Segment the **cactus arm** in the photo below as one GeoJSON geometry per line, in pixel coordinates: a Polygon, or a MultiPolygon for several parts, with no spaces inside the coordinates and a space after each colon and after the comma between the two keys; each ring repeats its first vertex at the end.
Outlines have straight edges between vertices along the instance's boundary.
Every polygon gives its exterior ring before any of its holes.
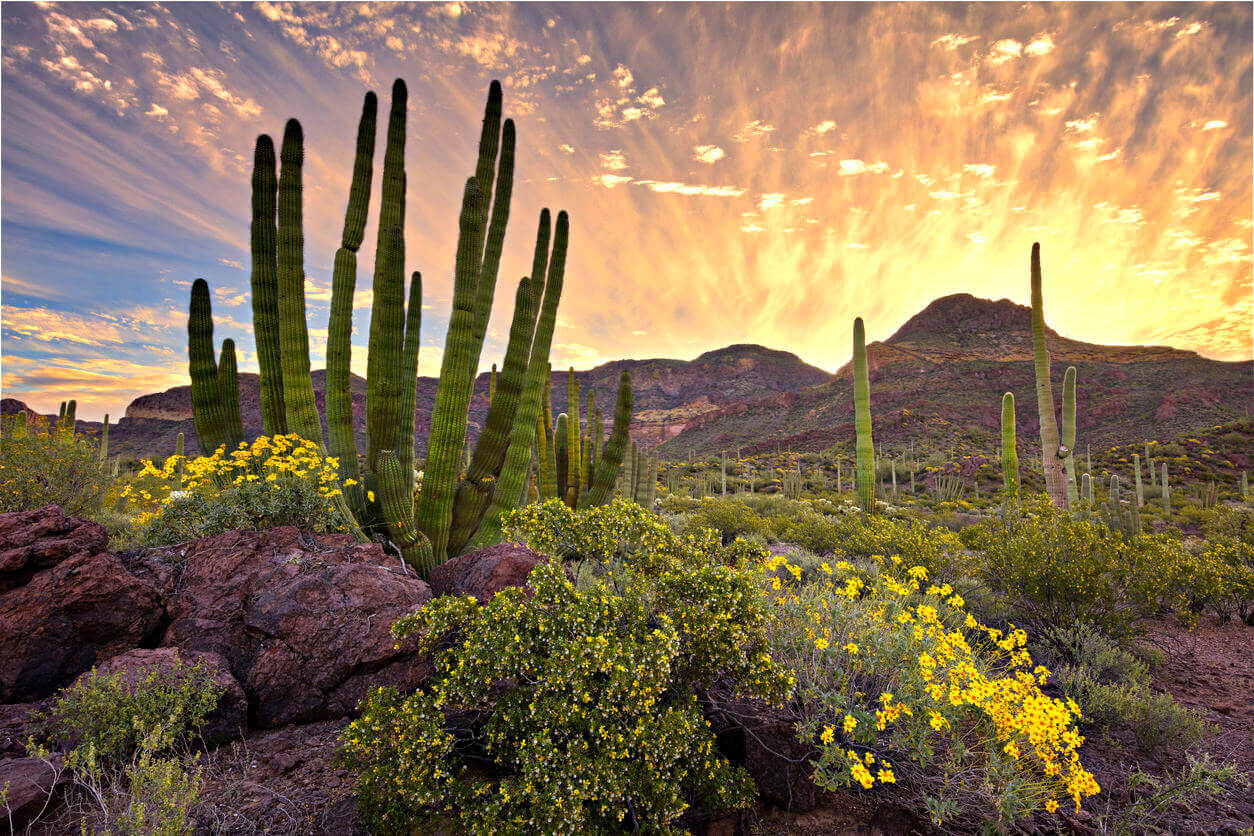
{"type": "Polygon", "coordinates": [[[521,504],[534,444],[538,448],[539,436],[543,436],[541,399],[549,376],[548,361],[563,283],[569,235],[569,220],[565,211],[558,214],[551,259],[540,259],[540,241],[548,242],[549,214],[545,209],[541,214],[537,243],[537,255],[533,268],[533,299],[543,299],[536,325],[522,398],[511,432],[509,446],[491,504],[472,540],[475,547],[494,544],[501,539],[501,515],[521,504]],[[546,271],[540,269],[547,263],[547,280],[543,279],[546,271]]]}
{"type": "Polygon", "coordinates": [[[492,391],[487,418],[473,453],[465,478],[458,487],[454,503],[448,550],[450,554],[457,554],[477,528],[487,508],[506,455],[513,426],[516,419],[535,331],[537,307],[532,297],[532,283],[530,277],[523,277],[516,292],[514,312],[504,366],[498,379],[494,370],[492,391]]]}
{"type": "Polygon", "coordinates": [[[252,218],[250,231],[252,307],[255,339],[260,375],[260,393],[264,433],[270,436],[287,434],[287,423],[282,374],[279,326],[276,203],[278,186],[274,145],[270,136],[262,134],[256,140],[252,181],[252,218]]]}
{"type": "Polygon", "coordinates": [[[198,442],[203,455],[210,455],[224,442],[217,376],[217,369],[213,341],[213,324],[209,288],[205,279],[199,278],[193,282],[189,310],[188,333],[189,372],[194,423],[198,442]]]}
{"type": "Polygon", "coordinates": [[[468,420],[468,406],[472,392],[478,354],[473,339],[475,308],[475,292],[480,264],[479,242],[482,238],[483,219],[476,178],[466,180],[459,226],[459,240],[456,260],[452,308],[441,366],[440,381],[432,411],[423,489],[418,506],[417,523],[431,541],[434,566],[445,561],[454,497],[462,467],[462,458],[468,420]]]}
{"type": "Polygon", "coordinates": [[[875,476],[868,374],[865,341],[864,322],[860,317],[855,319],[853,332],[854,348],[853,360],[858,493],[859,505],[864,516],[872,514],[874,510],[875,476]]]}
{"type": "Polygon", "coordinates": [[[397,457],[405,474],[407,489],[412,497],[415,487],[414,445],[416,398],[416,383],[420,349],[422,286],[421,274],[415,270],[411,277],[404,335],[400,387],[401,393],[397,424],[397,457]]]}
{"type": "Polygon", "coordinates": [[[391,450],[395,453],[399,445],[398,425],[403,397],[402,369],[404,364],[405,296],[403,265],[403,237],[400,227],[393,227],[386,236],[375,272],[367,367],[368,392],[367,397],[367,425],[368,447],[366,468],[373,473],[378,473],[378,458],[383,450],[391,450]]]}
{"type": "Polygon", "coordinates": [[[1050,359],[1046,343],[1039,244],[1034,242],[1031,253],[1031,320],[1037,400],[1042,448],[1042,465],[1046,486],[1046,491],[1055,507],[1066,510],[1068,494],[1062,459],[1059,455],[1060,442],[1050,375],[1050,359]]]}
{"type": "Polygon", "coordinates": [[[586,493],[585,507],[596,507],[606,504],[612,496],[629,438],[629,429],[632,407],[632,394],[630,374],[625,370],[621,373],[613,427],[609,439],[605,444],[597,467],[596,478],[586,493]]]}
{"type": "Polygon", "coordinates": [[[569,418],[566,413],[560,413],[557,418],[554,436],[555,441],[554,446],[556,478],[557,496],[569,504],[571,491],[573,487],[570,481],[570,475],[569,447],[567,443],[569,418]]]}
{"type": "Polygon", "coordinates": [[[1068,507],[1074,508],[1078,502],[1077,479],[1074,454],[1076,435],[1076,369],[1072,366],[1067,368],[1064,377],[1062,419],[1062,446],[1066,448],[1066,455],[1064,459],[1064,473],[1066,480],[1068,507]]]}
{"type": "Polygon", "coordinates": [[[239,400],[237,364],[234,340],[228,338],[223,341],[220,361],[218,367],[219,402],[221,406],[223,417],[223,441],[227,444],[228,450],[236,449],[245,439],[239,400]]]}
{"type": "Polygon", "coordinates": [[[357,483],[343,487],[346,500],[354,515],[360,518],[365,513],[353,423],[353,407],[351,393],[351,341],[353,300],[356,277],[356,254],[342,246],[335,255],[326,352],[326,387],[325,400],[328,453],[338,460],[338,473],[342,484],[351,481],[357,483]]]}
{"type": "Polygon", "coordinates": [[[1012,392],[1007,392],[1003,395],[1002,406],[1001,433],[1001,454],[1004,488],[1008,502],[1015,506],[1018,502],[1020,481],[1017,448],[1015,412],[1015,401],[1012,392]]]}
{"type": "Polygon", "coordinates": [[[568,469],[567,484],[568,490],[573,489],[575,498],[570,506],[577,507],[577,499],[581,486],[582,465],[581,461],[580,440],[579,388],[574,369],[570,367],[568,374],[568,411],[569,417],[565,439],[567,448],[568,469]]]}
{"type": "Polygon", "coordinates": [[[286,125],[281,151],[278,196],[278,304],[281,365],[288,430],[321,445],[323,439],[320,419],[315,406],[310,368],[305,296],[302,175],[303,157],[303,133],[299,122],[292,118],[286,125]]]}

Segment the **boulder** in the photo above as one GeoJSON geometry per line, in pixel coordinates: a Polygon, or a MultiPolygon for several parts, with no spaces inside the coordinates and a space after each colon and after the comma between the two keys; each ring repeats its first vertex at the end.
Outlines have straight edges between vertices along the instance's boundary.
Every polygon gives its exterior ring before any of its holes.
{"type": "Polygon", "coordinates": [[[104,527],[94,522],[67,516],[59,506],[51,505],[36,510],[0,514],[0,593],[25,584],[35,574],[74,556],[96,554],[106,550],[107,534],[104,527]]]}
{"type": "Polygon", "coordinates": [[[116,556],[108,553],[93,554],[80,552],[31,577],[25,584],[0,593],[0,702],[22,702],[46,697],[94,665],[118,653],[155,641],[164,622],[164,612],[154,585],[130,575],[116,556]]]}
{"type": "Polygon", "coordinates": [[[0,804],[0,820],[10,824],[15,833],[46,809],[52,809],[55,801],[50,797],[68,781],[58,759],[52,765],[36,758],[10,758],[0,760],[0,790],[8,790],[0,804]]]}
{"type": "MultiPolygon", "coordinates": [[[[186,669],[199,664],[221,691],[217,706],[205,719],[199,735],[209,745],[242,736],[247,726],[248,703],[242,687],[231,673],[227,662],[220,654],[210,651],[190,651],[167,647],[152,649],[136,649],[113,657],[96,668],[97,675],[106,676],[120,673],[126,685],[131,686],[153,672],[172,673],[181,662],[186,669]]],[[[76,682],[80,682],[91,674],[83,674],[76,682]]]]}
{"type": "Polygon", "coordinates": [[[805,812],[813,809],[821,799],[822,790],[813,783],[811,762],[817,759],[819,753],[812,744],[798,740],[792,721],[762,703],[735,699],[720,689],[711,693],[706,715],[718,738],[720,748],[733,764],[743,765],[756,784],[759,796],[763,801],[792,812],[805,812]]]}
{"type": "Polygon", "coordinates": [[[429,581],[432,591],[439,595],[472,595],[481,602],[489,599],[505,588],[525,586],[532,569],[547,561],[545,557],[522,545],[515,543],[504,543],[464,554],[447,561],[431,571],[429,581]]]}
{"type": "MultiPolygon", "coordinates": [[[[415,654],[411,643],[397,649],[389,629],[395,620],[432,599],[430,588],[421,579],[405,574],[398,560],[385,555],[377,544],[358,544],[346,535],[313,535],[288,526],[259,532],[235,531],[180,546],[182,567],[169,604],[170,623],[161,646],[220,654],[246,693],[250,708],[250,725],[265,728],[348,716],[367,691],[384,684],[412,691],[430,676],[430,663],[415,654]]],[[[131,554],[129,562],[142,561],[142,556],[131,554]]],[[[162,557],[153,553],[146,562],[162,557]]]]}

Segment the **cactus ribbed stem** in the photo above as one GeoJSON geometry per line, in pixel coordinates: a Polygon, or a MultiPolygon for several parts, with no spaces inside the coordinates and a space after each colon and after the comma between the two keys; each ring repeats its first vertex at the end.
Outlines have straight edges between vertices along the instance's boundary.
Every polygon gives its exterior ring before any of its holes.
{"type": "Polygon", "coordinates": [[[572,487],[570,480],[570,471],[569,448],[565,441],[568,436],[568,426],[569,420],[566,413],[560,413],[557,418],[554,432],[555,444],[555,463],[557,494],[558,497],[569,503],[569,493],[572,487]]]}
{"type": "Polygon", "coordinates": [[[400,396],[397,421],[397,457],[405,476],[406,487],[412,497],[415,489],[414,444],[416,400],[416,382],[420,348],[422,297],[422,275],[416,271],[411,276],[407,306],[400,376],[400,396]]]}
{"type": "Polygon", "coordinates": [[[299,122],[292,118],[286,125],[281,151],[278,196],[278,302],[280,347],[283,385],[288,431],[321,445],[323,440],[320,420],[315,405],[310,367],[305,298],[302,167],[303,163],[303,132],[299,122]]]}
{"type": "Polygon", "coordinates": [[[1031,291],[1032,309],[1031,318],[1038,411],[1042,446],[1042,465],[1047,494],[1056,508],[1064,510],[1068,507],[1067,502],[1068,494],[1063,459],[1060,455],[1060,441],[1050,376],[1050,359],[1046,342],[1039,243],[1033,243],[1031,255],[1031,291]]]}
{"type": "Polygon", "coordinates": [[[455,270],[453,300],[441,368],[440,381],[432,411],[423,489],[418,506],[417,522],[431,541],[435,565],[445,562],[454,496],[461,470],[470,401],[479,353],[474,342],[475,306],[475,290],[479,277],[481,255],[477,248],[483,234],[484,219],[476,178],[466,180],[459,226],[459,239],[455,270]]]}
{"type": "Polygon", "coordinates": [[[282,375],[278,301],[277,228],[277,180],[275,152],[272,139],[263,133],[256,141],[252,179],[252,219],[250,233],[252,306],[255,342],[260,373],[260,394],[264,433],[271,436],[287,434],[287,422],[282,375]]]}
{"type": "Polygon", "coordinates": [[[864,517],[874,512],[875,475],[868,373],[865,340],[865,330],[863,320],[859,317],[854,321],[853,338],[854,391],[858,492],[859,506],[864,517]]]}
{"type": "Polygon", "coordinates": [[[1008,503],[1015,506],[1018,502],[1020,481],[1017,448],[1015,412],[1015,401],[1012,392],[1006,392],[1003,396],[1001,426],[1001,453],[1003,476],[1003,483],[1008,503]]]}
{"type": "Polygon", "coordinates": [[[584,507],[597,507],[608,502],[612,496],[629,437],[629,429],[632,406],[632,395],[630,373],[625,370],[621,373],[615,411],[614,423],[609,439],[603,447],[595,479],[587,492],[584,507]]]}
{"type": "Polygon", "coordinates": [[[326,384],[325,401],[328,453],[338,460],[338,474],[342,484],[350,481],[357,483],[343,487],[346,500],[355,517],[362,518],[364,509],[355,435],[351,385],[351,341],[353,306],[356,277],[356,254],[342,246],[335,255],[326,354],[326,384]]]}
{"type": "Polygon", "coordinates": [[[175,485],[176,489],[182,486],[184,479],[185,447],[185,443],[184,434],[181,432],[177,434],[174,454],[177,458],[175,478],[175,485]]]}
{"type": "Polygon", "coordinates": [[[1161,493],[1163,508],[1166,515],[1170,516],[1171,512],[1170,487],[1169,483],[1167,462],[1162,462],[1161,489],[1161,493]]]}
{"type": "Polygon", "coordinates": [[[548,244],[549,214],[547,209],[541,213],[533,272],[533,298],[542,298],[521,401],[511,432],[509,446],[491,504],[472,540],[475,547],[497,543],[501,536],[501,517],[503,513],[516,507],[521,501],[537,431],[543,434],[541,399],[550,376],[548,361],[563,283],[569,235],[569,220],[566,212],[559,212],[550,260],[540,256],[541,242],[548,244]],[[547,262],[547,280],[543,279],[547,262]]]}
{"type": "Polygon", "coordinates": [[[1075,471],[1075,462],[1074,451],[1076,439],[1076,370],[1073,366],[1067,368],[1064,376],[1063,393],[1061,446],[1066,449],[1064,465],[1069,508],[1074,508],[1078,500],[1078,477],[1075,471]]]}
{"type": "Polygon", "coordinates": [[[380,500],[389,533],[406,563],[424,579],[436,564],[433,560],[431,545],[427,537],[416,526],[413,519],[413,495],[406,492],[404,468],[393,450],[381,451],[378,461],[379,466],[378,481],[380,492],[380,500]]]}
{"type": "Polygon", "coordinates": [[[404,366],[405,298],[402,230],[394,226],[386,236],[376,265],[367,364],[368,393],[367,398],[367,425],[368,447],[366,466],[371,472],[378,473],[378,459],[383,450],[397,451],[399,444],[399,420],[403,396],[402,370],[404,366]]]}
{"type": "Polygon", "coordinates": [[[574,496],[571,507],[577,507],[578,496],[582,486],[582,466],[580,444],[580,392],[574,369],[570,367],[568,373],[568,423],[565,437],[567,448],[568,471],[567,478],[567,491],[573,490],[574,496]]]}
{"type": "Polygon", "coordinates": [[[1140,456],[1134,453],[1133,460],[1135,495],[1135,507],[1139,509],[1144,506],[1144,499],[1141,468],[1140,456]]]}
{"type": "Polygon", "coordinates": [[[219,398],[223,416],[222,438],[229,451],[237,448],[244,440],[244,434],[239,399],[237,364],[234,341],[228,338],[223,341],[217,376],[218,380],[219,398]]]}
{"type": "Polygon", "coordinates": [[[202,454],[210,455],[224,442],[222,413],[213,338],[213,325],[209,287],[205,279],[196,279],[193,283],[189,308],[188,331],[189,375],[191,382],[191,396],[196,434],[202,454]]]}

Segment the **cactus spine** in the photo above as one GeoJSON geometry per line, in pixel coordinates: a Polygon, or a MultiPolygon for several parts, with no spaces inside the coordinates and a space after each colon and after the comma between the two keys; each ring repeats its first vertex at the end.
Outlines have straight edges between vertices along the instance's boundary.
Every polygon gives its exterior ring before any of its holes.
{"type": "Polygon", "coordinates": [[[1017,448],[1014,395],[1010,392],[1003,394],[1001,421],[1001,455],[1004,487],[1008,506],[1018,505],[1020,480],[1017,448]]]}
{"type": "Polygon", "coordinates": [[[874,509],[874,490],[875,484],[874,453],[870,407],[869,382],[865,343],[865,332],[863,320],[859,317],[854,320],[853,339],[854,391],[855,413],[858,502],[863,516],[872,514],[874,509]]]}
{"type": "Polygon", "coordinates": [[[1078,501],[1077,478],[1075,467],[1074,449],[1076,437],[1076,369],[1072,366],[1067,368],[1064,376],[1062,418],[1062,436],[1060,454],[1065,448],[1064,469],[1067,489],[1068,507],[1073,509],[1078,501]]]}

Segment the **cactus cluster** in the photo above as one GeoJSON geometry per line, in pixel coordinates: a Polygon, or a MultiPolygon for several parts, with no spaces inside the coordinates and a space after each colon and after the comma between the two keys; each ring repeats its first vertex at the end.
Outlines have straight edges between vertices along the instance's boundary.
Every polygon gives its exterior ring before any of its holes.
{"type": "MultiPolygon", "coordinates": [[[[519,282],[504,363],[492,382],[487,420],[473,451],[467,448],[469,407],[494,298],[514,184],[515,126],[502,116],[502,87],[494,80],[488,94],[474,175],[466,181],[459,216],[452,308],[433,409],[421,490],[415,492],[414,427],[422,293],[421,274],[413,272],[406,287],[404,231],[407,177],[404,164],[408,89],[399,79],[393,85],[385,140],[367,364],[366,450],[359,456],[354,433],[350,378],[352,315],[358,252],[364,240],[373,175],[378,103],[374,92],[366,94],[358,126],[355,157],[340,247],[335,254],[326,353],[326,440],[313,395],[304,290],[303,132],[297,120],[287,122],[277,168],[272,139],[263,135],[256,142],[252,183],[252,305],[260,371],[263,425],[268,435],[295,433],[320,443],[337,461],[345,490],[343,511],[366,532],[386,535],[420,575],[465,549],[499,541],[501,516],[522,502],[533,449],[552,444],[540,408],[563,281],[570,222],[563,211],[552,224],[547,208],[541,212],[531,273],[519,282]]],[[[242,442],[233,345],[225,340],[221,361],[214,363],[208,285],[198,279],[193,287],[189,326],[189,355],[197,433],[203,452],[242,442]]],[[[630,381],[621,423],[624,436],[630,415],[630,381]]],[[[599,463],[617,470],[619,459],[608,454],[599,463]]]]}
{"type": "MultiPolygon", "coordinates": [[[[551,373],[546,371],[543,387],[543,408],[538,412],[535,430],[535,448],[537,499],[561,498],[572,509],[589,508],[605,504],[611,499],[618,483],[626,449],[631,411],[631,384],[629,372],[623,371],[620,376],[613,430],[608,441],[605,439],[601,413],[596,407],[594,394],[589,391],[585,421],[580,417],[580,390],[573,367],[567,377],[569,414],[561,412],[553,421],[551,399],[551,373]]],[[[630,474],[634,458],[626,462],[630,474]]]]}

